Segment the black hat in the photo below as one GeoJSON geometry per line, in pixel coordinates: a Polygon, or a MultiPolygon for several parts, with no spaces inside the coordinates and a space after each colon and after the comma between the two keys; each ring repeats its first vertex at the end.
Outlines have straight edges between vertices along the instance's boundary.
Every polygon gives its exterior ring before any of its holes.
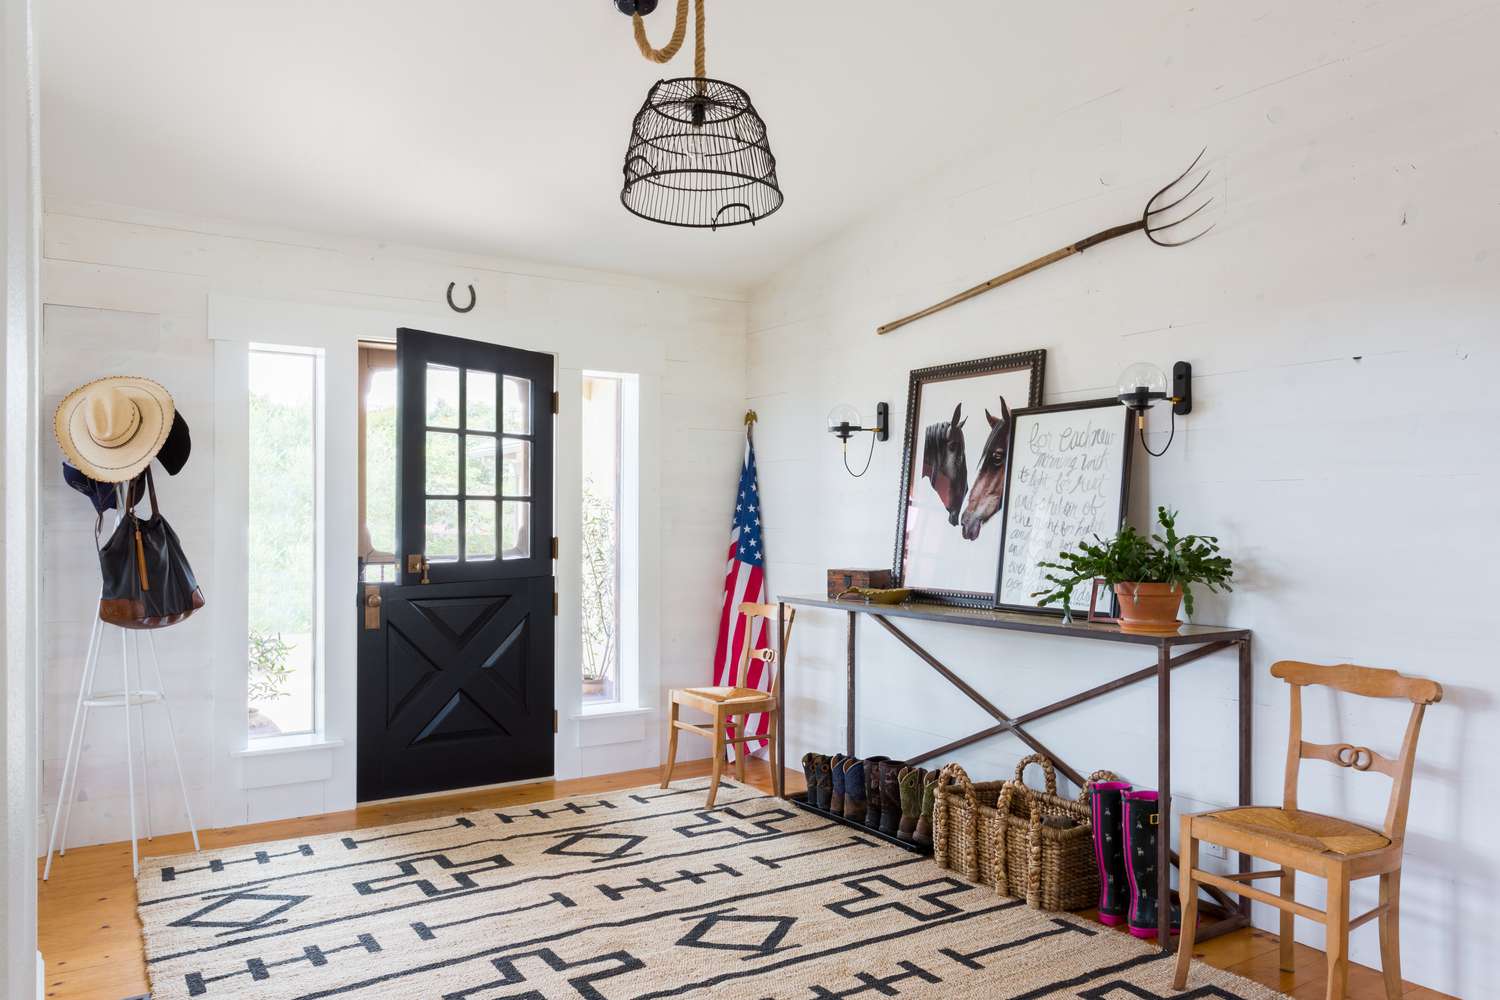
{"type": "Polygon", "coordinates": [[[174,412],[173,420],[167,438],[155,457],[163,466],[170,475],[176,475],[184,466],[190,454],[191,444],[188,424],[179,412],[174,412]]]}

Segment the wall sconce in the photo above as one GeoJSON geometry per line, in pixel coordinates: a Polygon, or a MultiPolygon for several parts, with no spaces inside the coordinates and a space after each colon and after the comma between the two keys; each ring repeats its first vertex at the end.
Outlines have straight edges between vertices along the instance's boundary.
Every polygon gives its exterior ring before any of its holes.
{"type": "Polygon", "coordinates": [[[1145,362],[1134,363],[1123,371],[1118,380],[1118,397],[1122,404],[1135,413],[1142,446],[1150,456],[1159,457],[1165,453],[1175,437],[1175,416],[1190,414],[1192,407],[1190,362],[1180,361],[1173,365],[1170,396],[1166,374],[1155,365],[1145,362]],[[1154,452],[1145,444],[1144,432],[1146,413],[1156,401],[1164,399],[1171,403],[1172,421],[1168,442],[1160,452],[1154,452]]]}
{"type": "Polygon", "coordinates": [[[884,402],[876,403],[876,421],[873,427],[863,427],[861,415],[854,407],[843,403],[835,405],[828,414],[827,430],[843,442],[843,460],[847,473],[856,478],[861,477],[868,471],[873,455],[873,448],[876,441],[886,442],[889,437],[889,405],[884,402]],[[860,473],[854,473],[847,460],[848,441],[853,435],[861,432],[870,432],[872,436],[869,453],[864,467],[860,473]]]}

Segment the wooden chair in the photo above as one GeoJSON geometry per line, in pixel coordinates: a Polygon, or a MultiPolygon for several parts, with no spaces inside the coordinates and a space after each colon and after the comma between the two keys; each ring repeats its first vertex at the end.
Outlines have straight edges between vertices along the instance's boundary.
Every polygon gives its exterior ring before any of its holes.
{"type": "Polygon", "coordinates": [[[1442,687],[1434,681],[1401,675],[1397,671],[1348,665],[1324,666],[1285,660],[1272,666],[1271,673],[1290,684],[1290,726],[1282,808],[1249,806],[1181,817],[1183,919],[1174,986],[1184,989],[1193,949],[1200,883],[1276,906],[1280,911],[1280,968],[1293,972],[1295,915],[1325,924],[1328,966],[1326,998],[1341,1000],[1347,992],[1349,931],[1378,918],[1384,984],[1388,1000],[1399,1000],[1402,992],[1399,951],[1399,892],[1404,838],[1416,746],[1426,706],[1441,701],[1442,687]],[[1398,755],[1392,759],[1361,745],[1311,743],[1302,739],[1301,688],[1314,684],[1365,697],[1409,699],[1413,706],[1398,755]],[[1300,810],[1296,799],[1301,759],[1323,760],[1357,771],[1375,770],[1393,779],[1383,827],[1379,831],[1334,817],[1300,810]],[[1199,846],[1203,840],[1281,865],[1276,869],[1220,876],[1198,868],[1199,846]],[[1327,879],[1327,910],[1319,910],[1294,900],[1295,876],[1299,870],[1327,879]],[[1350,881],[1375,876],[1380,878],[1378,906],[1351,920],[1349,910],[1350,881]],[[1252,887],[1248,882],[1279,877],[1280,895],[1252,887]]]}
{"type": "MultiPolygon", "coordinates": [[[[670,712],[669,740],[661,787],[667,788],[671,780],[680,729],[709,738],[713,743],[712,779],[705,805],[712,807],[716,799],[727,744],[735,747],[735,774],[740,782],[746,781],[745,760],[749,753],[745,745],[766,738],[769,742],[773,775],[781,766],[777,738],[781,723],[777,699],[782,674],[776,664],[775,648],[752,648],[759,622],[776,622],[777,605],[746,602],[740,605],[739,612],[744,619],[744,639],[732,686],[674,689],[669,692],[670,712]],[[751,659],[763,661],[766,670],[773,670],[771,689],[767,691],[745,686],[751,659]],[[763,737],[745,733],[750,715],[765,712],[769,721],[768,733],[763,737]],[[679,711],[683,705],[712,716],[709,726],[694,725],[680,720],[679,711]],[[727,736],[727,728],[733,722],[736,736],[727,736]]],[[[782,639],[782,649],[787,648],[796,611],[788,609],[782,639]]]]}

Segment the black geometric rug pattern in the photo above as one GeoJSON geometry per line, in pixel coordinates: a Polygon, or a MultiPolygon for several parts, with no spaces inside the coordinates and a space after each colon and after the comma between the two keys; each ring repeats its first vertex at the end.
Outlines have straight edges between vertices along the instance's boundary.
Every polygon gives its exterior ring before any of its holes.
{"type": "Polygon", "coordinates": [[[1170,989],[1171,962],[1153,947],[1069,914],[1045,913],[966,882],[932,863],[734,783],[724,783],[715,809],[703,808],[706,780],[697,778],[666,789],[646,788],[143,862],[137,890],[154,999],[349,1000],[428,998],[439,1000],[919,1000],[923,998],[1150,1000],[1167,997],[1272,1000],[1276,992],[1196,962],[1186,992],[1170,989]]]}

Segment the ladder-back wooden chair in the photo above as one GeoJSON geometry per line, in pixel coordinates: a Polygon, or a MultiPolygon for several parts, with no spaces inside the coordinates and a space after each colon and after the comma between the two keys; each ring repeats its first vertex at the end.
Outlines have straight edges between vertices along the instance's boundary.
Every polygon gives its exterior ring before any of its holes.
{"type": "Polygon", "coordinates": [[[1282,807],[1241,807],[1181,817],[1183,921],[1174,984],[1177,989],[1185,988],[1194,941],[1199,883],[1209,885],[1278,907],[1280,914],[1280,968],[1293,972],[1295,915],[1325,924],[1328,966],[1326,998],[1341,1000],[1347,992],[1349,932],[1371,920],[1378,920],[1384,984],[1388,1000],[1399,1000],[1402,993],[1399,951],[1399,896],[1404,837],[1416,747],[1426,706],[1442,700],[1440,684],[1389,670],[1347,665],[1325,666],[1282,660],[1271,667],[1271,674],[1290,684],[1289,738],[1282,807]],[[1397,757],[1391,759],[1362,745],[1310,743],[1302,738],[1302,687],[1320,685],[1362,697],[1407,699],[1413,705],[1397,757]],[[1377,771],[1393,779],[1383,827],[1377,830],[1331,816],[1301,810],[1298,806],[1298,770],[1303,759],[1323,760],[1357,771],[1377,771]],[[1271,861],[1280,868],[1223,876],[1202,871],[1197,865],[1202,840],[1271,861]],[[1295,873],[1301,871],[1327,879],[1326,911],[1295,901],[1295,873]],[[1350,920],[1350,881],[1377,876],[1380,880],[1378,906],[1350,920]],[[1280,878],[1279,896],[1247,883],[1267,878],[1280,878]]]}
{"type": "MultiPolygon", "coordinates": [[[[680,729],[706,737],[712,741],[712,779],[705,805],[712,807],[716,798],[727,746],[734,746],[736,778],[742,782],[746,780],[745,760],[750,751],[747,746],[764,738],[768,740],[773,776],[781,766],[778,748],[778,734],[782,723],[777,705],[781,674],[774,647],[758,649],[753,643],[763,621],[774,626],[777,616],[777,605],[746,602],[740,605],[739,613],[744,619],[744,638],[732,685],[670,690],[669,744],[660,787],[667,788],[671,780],[680,729]],[[759,660],[771,674],[772,683],[769,691],[747,686],[751,660],[759,660]],[[709,726],[695,725],[679,720],[679,710],[683,705],[712,716],[709,726]],[[765,737],[746,733],[749,716],[762,713],[768,717],[769,726],[765,737]],[[731,723],[735,728],[735,736],[729,736],[727,731],[731,723]]],[[[783,628],[782,649],[788,648],[796,610],[789,608],[783,628]]]]}

